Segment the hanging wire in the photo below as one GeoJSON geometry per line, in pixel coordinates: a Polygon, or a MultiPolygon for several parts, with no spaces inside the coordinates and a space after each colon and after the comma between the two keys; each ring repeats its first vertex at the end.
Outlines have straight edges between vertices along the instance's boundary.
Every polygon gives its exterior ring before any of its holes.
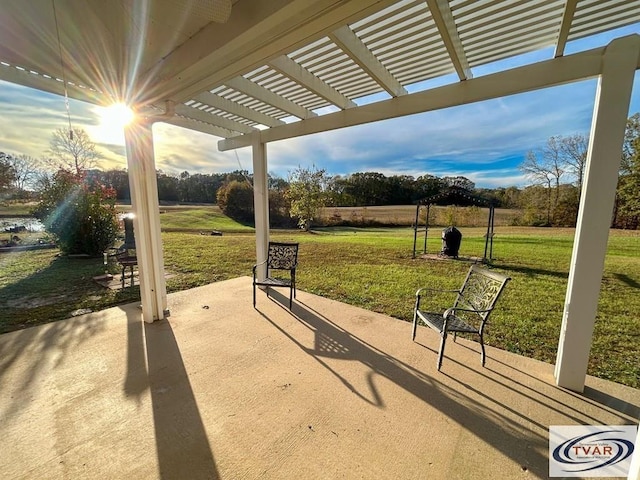
{"type": "Polygon", "coordinates": [[[69,98],[68,99],[67,84],[66,77],[62,51],[60,34],[59,30],[55,0],[52,0],[53,13],[57,39],[62,76],[64,92],[65,104],[69,127],[69,139],[73,142],[73,130],[71,120],[69,98]]]}
{"type": "Polygon", "coordinates": [[[253,185],[245,173],[244,174],[245,170],[244,170],[237,152],[237,149],[234,149],[234,151],[240,170],[241,175],[243,176],[246,182],[253,191],[253,185]]]}

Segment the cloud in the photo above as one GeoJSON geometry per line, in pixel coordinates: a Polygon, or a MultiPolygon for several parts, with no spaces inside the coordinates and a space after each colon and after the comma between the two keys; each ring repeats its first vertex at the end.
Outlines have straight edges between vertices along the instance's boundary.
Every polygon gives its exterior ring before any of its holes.
{"type": "Polygon", "coordinates": [[[474,175],[485,184],[490,179],[478,172],[490,169],[495,161],[508,162],[512,168],[509,178],[521,178],[515,172],[527,151],[542,147],[550,136],[588,132],[593,109],[596,84],[593,80],[534,92],[359,126],[274,143],[269,146],[269,159],[271,167],[283,170],[313,164],[333,174],[346,174],[356,171],[370,171],[403,173],[410,172],[455,175],[474,175]]]}

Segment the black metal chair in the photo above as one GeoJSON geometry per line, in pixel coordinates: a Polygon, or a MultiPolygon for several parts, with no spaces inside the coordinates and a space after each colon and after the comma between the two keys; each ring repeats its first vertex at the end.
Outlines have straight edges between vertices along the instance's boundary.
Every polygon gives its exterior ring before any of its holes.
{"type": "Polygon", "coordinates": [[[120,265],[122,269],[121,282],[123,290],[125,287],[126,270],[128,266],[130,270],[130,277],[131,287],[135,286],[134,285],[134,269],[137,265],[137,258],[135,249],[124,249],[118,251],[115,256],[117,261],[120,265]]]}
{"type": "Polygon", "coordinates": [[[442,290],[425,288],[419,289],[416,293],[416,300],[413,319],[412,339],[415,341],[417,325],[419,321],[441,334],[441,339],[437,363],[438,370],[440,370],[447,336],[449,332],[454,333],[454,342],[458,333],[470,333],[478,335],[481,348],[481,362],[484,367],[486,357],[483,336],[486,323],[499,297],[510,278],[506,276],[472,265],[469,270],[461,288],[457,290],[442,290]],[[421,303],[423,295],[426,291],[442,293],[455,293],[456,297],[452,307],[440,312],[423,311],[421,303]]]}
{"type": "Polygon", "coordinates": [[[275,287],[285,287],[290,289],[289,308],[292,309],[292,301],[296,294],[296,275],[298,248],[299,243],[269,242],[267,260],[253,266],[253,306],[256,307],[256,287],[261,286],[266,287],[267,296],[269,296],[269,289],[275,287]],[[257,267],[266,264],[266,276],[264,280],[258,280],[257,275],[257,267]],[[285,278],[284,271],[288,271],[288,278],[285,278]],[[279,276],[277,271],[281,271],[279,276]]]}

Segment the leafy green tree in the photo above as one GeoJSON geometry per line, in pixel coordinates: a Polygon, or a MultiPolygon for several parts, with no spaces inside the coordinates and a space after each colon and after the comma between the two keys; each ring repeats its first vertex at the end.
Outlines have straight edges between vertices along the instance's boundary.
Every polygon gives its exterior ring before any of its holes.
{"type": "Polygon", "coordinates": [[[100,172],[99,181],[105,185],[115,190],[117,200],[130,202],[131,197],[130,192],[130,188],[128,176],[128,172],[125,170],[112,169],[104,172],[100,172]]]}
{"type": "Polygon", "coordinates": [[[327,195],[327,206],[356,206],[355,200],[348,192],[348,178],[337,175],[328,178],[326,191],[327,195]]]}
{"type": "Polygon", "coordinates": [[[444,180],[429,174],[425,174],[417,178],[414,185],[415,192],[415,200],[419,200],[433,196],[441,192],[441,190],[445,187],[444,180]]]}
{"type": "Polygon", "coordinates": [[[40,200],[33,213],[38,218],[42,221],[48,231],[56,236],[60,249],[66,254],[87,254],[93,256],[101,255],[106,249],[113,245],[118,232],[118,226],[115,207],[115,191],[99,184],[90,185],[84,174],[76,174],[60,169],[50,180],[40,193],[40,200]]]}
{"type": "Polygon", "coordinates": [[[232,180],[218,189],[217,198],[217,202],[222,212],[229,217],[241,222],[251,222],[254,218],[254,212],[253,189],[251,185],[244,181],[232,180]]]}
{"type": "Polygon", "coordinates": [[[636,113],[628,119],[624,139],[621,166],[616,195],[616,199],[613,226],[623,228],[637,229],[640,225],[640,113],[636,113]]]}
{"type": "Polygon", "coordinates": [[[445,186],[452,187],[456,187],[461,188],[465,190],[472,191],[475,189],[475,183],[463,176],[458,176],[452,177],[448,176],[441,179],[445,186]]]}
{"type": "Polygon", "coordinates": [[[12,186],[15,180],[16,176],[15,171],[13,167],[11,162],[12,156],[4,153],[5,152],[0,152],[0,195],[1,195],[8,191],[12,186]]]}
{"type": "Polygon", "coordinates": [[[549,204],[548,194],[550,189],[541,185],[532,185],[524,188],[519,197],[519,205],[523,212],[523,215],[520,223],[523,225],[540,226],[549,226],[549,219],[551,214],[548,210],[549,204]]]}
{"type": "Polygon", "coordinates": [[[326,171],[324,169],[318,170],[314,165],[312,168],[306,169],[299,167],[289,174],[289,188],[287,196],[291,203],[290,212],[291,218],[298,218],[298,226],[308,232],[312,221],[317,218],[321,208],[325,207],[327,197],[325,189],[327,181],[326,171]]]}
{"type": "Polygon", "coordinates": [[[179,178],[166,174],[159,169],[156,173],[158,193],[159,199],[164,201],[175,202],[179,201],[179,178]]]}

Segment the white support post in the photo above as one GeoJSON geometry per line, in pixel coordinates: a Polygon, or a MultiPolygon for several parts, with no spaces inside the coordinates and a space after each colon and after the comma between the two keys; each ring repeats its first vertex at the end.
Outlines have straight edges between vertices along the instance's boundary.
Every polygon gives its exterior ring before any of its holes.
{"type": "MultiPolygon", "coordinates": [[[[257,263],[264,262],[267,258],[267,254],[269,238],[269,205],[268,186],[267,163],[267,151],[266,144],[262,143],[257,140],[252,144],[253,166],[253,183],[255,222],[256,244],[256,253],[257,263]]],[[[266,266],[262,265],[258,270],[258,279],[264,280],[266,273],[266,266]]]]}
{"type": "Polygon", "coordinates": [[[164,274],[164,265],[159,216],[159,206],[153,142],[152,123],[144,119],[140,119],[125,127],[125,138],[131,199],[134,217],[134,231],[138,264],[143,320],[148,323],[164,318],[167,308],[167,298],[164,274]]]}
{"type": "Polygon", "coordinates": [[[635,35],[612,41],[606,49],[602,59],[602,70],[597,90],[587,158],[587,163],[573,248],[555,371],[556,385],[582,393],[584,387],[603,271],[621,157],[622,146],[634,77],[640,51],[640,36],[635,35]]]}

